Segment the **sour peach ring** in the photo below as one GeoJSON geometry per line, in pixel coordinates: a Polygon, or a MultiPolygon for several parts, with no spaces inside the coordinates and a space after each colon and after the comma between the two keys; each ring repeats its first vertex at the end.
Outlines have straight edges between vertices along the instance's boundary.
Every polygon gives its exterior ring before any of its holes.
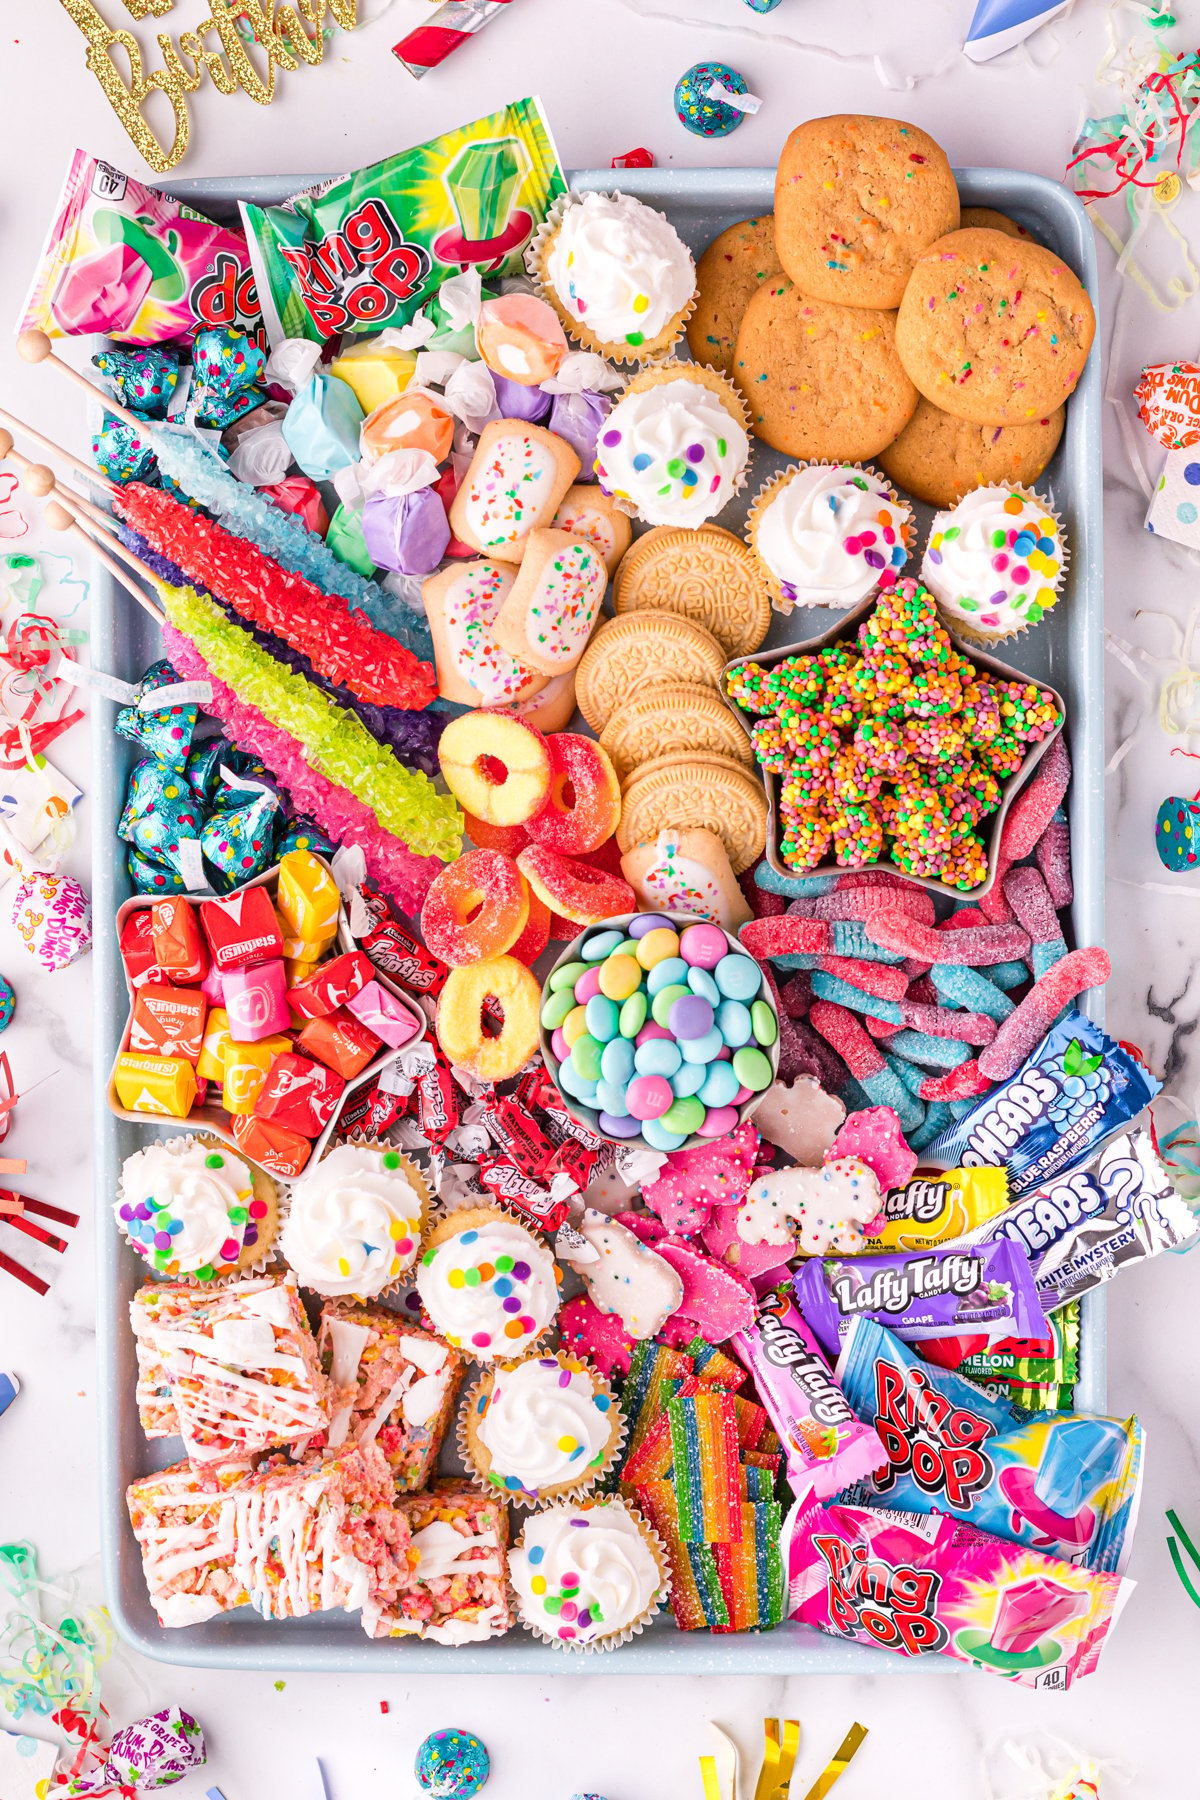
{"type": "Polygon", "coordinates": [[[517,866],[534,892],[556,913],[579,924],[594,924],[616,915],[637,911],[637,900],[634,891],[623,879],[560,854],[541,844],[532,844],[518,855],[517,866]]]}
{"type": "Polygon", "coordinates": [[[495,849],[474,849],[440,871],[426,895],[420,918],[421,931],[428,949],[452,968],[495,957],[509,950],[522,935],[529,916],[529,897],[526,885],[512,858],[495,849]]]}
{"type": "Polygon", "coordinates": [[[481,1081],[496,1082],[514,1077],[536,1052],[539,1040],[540,984],[528,968],[510,956],[502,955],[450,971],[439,997],[436,1020],[437,1039],[446,1057],[481,1081]],[[503,1022],[498,1036],[489,1035],[483,1024],[483,1008],[493,998],[503,1011],[503,1022]]]}
{"type": "Polygon", "coordinates": [[[465,809],[488,825],[510,827],[524,823],[543,806],[550,788],[551,768],[546,738],[523,720],[501,711],[481,709],[456,717],[443,729],[438,748],[439,764],[446,784],[465,809]]]}
{"type": "Polygon", "coordinates": [[[614,833],[621,814],[621,790],[614,766],[606,751],[595,741],[578,734],[566,732],[551,735],[546,739],[551,771],[550,788],[545,804],[525,825],[530,838],[564,855],[583,855],[597,850],[614,833]]]}

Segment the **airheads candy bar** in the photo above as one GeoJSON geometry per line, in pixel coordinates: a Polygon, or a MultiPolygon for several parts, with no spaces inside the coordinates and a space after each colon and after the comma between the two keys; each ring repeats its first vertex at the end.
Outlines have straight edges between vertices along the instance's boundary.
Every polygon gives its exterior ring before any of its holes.
{"type": "Polygon", "coordinates": [[[786,1477],[796,1495],[811,1494],[823,1499],[882,1467],[887,1457],[874,1429],[859,1420],[841,1392],[814,1337],[784,1288],[763,1297],[754,1327],[729,1339],[734,1351],[751,1372],[761,1400],[780,1439],[787,1458],[786,1477]]]}
{"type": "Polygon", "coordinates": [[[1074,1008],[1057,1020],[1025,1064],[1008,1081],[991,1090],[922,1153],[923,1160],[937,1167],[1007,1166],[1011,1193],[1017,1197],[1079,1163],[1104,1139],[1133,1120],[1160,1091],[1161,1085],[1136,1059],[1074,1008]]]}
{"type": "Polygon", "coordinates": [[[1048,1312],[1112,1279],[1118,1270],[1177,1246],[1195,1235],[1196,1223],[1188,1206],[1175,1189],[1145,1130],[1135,1130],[1109,1138],[1089,1162],[1040,1186],[970,1236],[968,1243],[981,1248],[1007,1242],[1031,1262],[1039,1301],[1048,1312]]]}
{"type": "Polygon", "coordinates": [[[523,273],[523,252],[555,199],[566,187],[548,125],[536,99],[526,99],[361,171],[296,195],[281,205],[264,209],[243,202],[242,211],[270,340],[304,337],[321,342],[340,332],[373,332],[407,323],[448,278],[474,266],[490,276],[523,273]]]}
{"type": "Polygon", "coordinates": [[[1062,1690],[1095,1669],[1105,1642],[1135,1584],[1114,1574],[1094,1572],[986,1534],[954,1518],[800,1500],[785,1523],[790,1618],[827,1633],[913,1657],[937,1653],[1003,1675],[1025,1687],[1062,1690]]]}
{"type": "Polygon", "coordinates": [[[175,199],[140,183],[79,150],[74,153],[18,330],[37,328],[54,337],[103,333],[121,344],[148,345],[185,337],[197,330],[226,325],[264,341],[258,295],[246,239],[240,231],[222,227],[175,199]]]}
{"type": "Polygon", "coordinates": [[[1139,1422],[1079,1415],[1031,1418],[953,1372],[928,1365],[890,1333],[868,1319],[853,1321],[835,1372],[841,1389],[861,1421],[872,1428],[886,1449],[887,1464],[846,1498],[870,1506],[878,1495],[906,1511],[951,1513],[995,1535],[1093,1569],[1122,1572],[1131,1544],[1142,1470],[1144,1436],[1139,1422]]]}
{"type": "Polygon", "coordinates": [[[1000,1337],[1046,1335],[1046,1321],[1025,1255],[1015,1244],[1006,1241],[895,1255],[861,1255],[843,1260],[810,1258],[793,1277],[799,1309],[826,1353],[835,1358],[854,1318],[875,1318],[907,1342],[971,1333],[1000,1337]]]}
{"type": "Polygon", "coordinates": [[[944,1243],[961,1237],[1002,1211],[1008,1203],[1008,1176],[1003,1168],[948,1169],[939,1174],[920,1173],[901,1188],[886,1196],[880,1215],[882,1229],[868,1232],[867,1248],[881,1251],[904,1251],[944,1243]]]}

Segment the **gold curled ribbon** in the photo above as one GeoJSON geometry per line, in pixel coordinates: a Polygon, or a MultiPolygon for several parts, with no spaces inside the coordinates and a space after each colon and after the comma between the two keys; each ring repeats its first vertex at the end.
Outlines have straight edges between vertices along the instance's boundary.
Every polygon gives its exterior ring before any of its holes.
{"type": "Polygon", "coordinates": [[[855,1755],[868,1734],[867,1728],[855,1722],[832,1758],[802,1800],[824,1800],[855,1755]]]}
{"type": "Polygon", "coordinates": [[[798,1720],[782,1720],[782,1738],[780,1734],[780,1722],[772,1719],[764,1719],[764,1756],[753,1800],[787,1800],[791,1778],[799,1746],[800,1728],[798,1720]]]}

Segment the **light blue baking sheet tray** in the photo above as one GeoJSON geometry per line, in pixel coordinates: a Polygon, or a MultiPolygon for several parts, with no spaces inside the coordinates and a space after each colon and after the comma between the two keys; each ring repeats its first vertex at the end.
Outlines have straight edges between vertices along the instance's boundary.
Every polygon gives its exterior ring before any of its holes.
{"type": "MultiPolygon", "coordinates": [[[[146,1141],[144,1132],[110,1115],[105,1087],[128,1007],[112,919],[131,888],[115,830],[136,748],[113,733],[115,706],[94,694],[95,1138],[101,1514],[106,1595],[123,1639],[152,1659],[189,1666],[281,1670],[571,1674],[686,1674],[885,1673],[909,1666],[902,1658],[789,1625],[765,1634],[680,1633],[668,1611],[628,1644],[611,1653],[569,1657],[539,1643],[520,1628],[491,1643],[453,1648],[406,1640],[371,1642],[353,1617],[327,1613],[284,1623],[263,1621],[248,1607],[185,1630],[161,1628],[150,1605],[123,1498],[128,1483],[182,1455],[176,1440],[145,1441],[134,1404],[135,1357],[127,1310],[142,1268],[116,1231],[110,1208],[123,1160],[146,1141]]],[[[1065,526],[1072,553],[1064,596],[1046,621],[1014,646],[1009,661],[1055,686],[1068,700],[1067,732],[1074,764],[1069,806],[1075,878],[1072,924],[1075,944],[1100,944],[1104,934],[1101,378],[1098,346],[1070,403],[1063,441],[1043,481],[1065,526]]],[[[624,190],[665,211],[696,255],[728,224],[773,209],[772,169],[576,171],[570,181],[576,190],[624,190]]],[[[1093,233],[1082,207],[1061,185],[1043,177],[1001,170],[956,171],[964,204],[993,206],[1012,215],[1073,266],[1098,305],[1093,233]]],[[[133,681],[162,650],[152,620],[99,568],[93,586],[91,653],[94,666],[133,681]]],[[[170,190],[216,218],[235,219],[238,198],[274,204],[318,178],[282,177],[176,183],[170,190]]],[[[1105,1400],[1105,1309],[1102,1294],[1083,1301],[1079,1408],[1102,1411],[1105,1400]]],[[[823,620],[801,612],[774,620],[768,643],[793,641],[818,630],[823,620]]],[[[748,496],[785,460],[757,445],[748,496]]],[[[720,521],[740,529],[745,501],[732,503],[720,521]]],[[[1101,1019],[1102,996],[1092,994],[1085,1010],[1101,1019]]],[[[947,1671],[954,1665],[932,1656],[920,1666],[947,1671]]],[[[918,507],[923,533],[931,513],[918,507]]]]}

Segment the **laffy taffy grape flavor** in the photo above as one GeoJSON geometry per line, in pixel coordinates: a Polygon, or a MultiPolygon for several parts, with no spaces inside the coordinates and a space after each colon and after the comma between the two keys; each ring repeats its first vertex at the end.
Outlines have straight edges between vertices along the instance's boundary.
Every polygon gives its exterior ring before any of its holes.
{"type": "Polygon", "coordinates": [[[241,206],[269,338],[304,337],[321,342],[341,332],[373,332],[407,323],[449,278],[473,267],[489,278],[523,272],[523,249],[566,184],[548,124],[537,99],[531,97],[345,177],[295,195],[279,207],[241,206]]]}

